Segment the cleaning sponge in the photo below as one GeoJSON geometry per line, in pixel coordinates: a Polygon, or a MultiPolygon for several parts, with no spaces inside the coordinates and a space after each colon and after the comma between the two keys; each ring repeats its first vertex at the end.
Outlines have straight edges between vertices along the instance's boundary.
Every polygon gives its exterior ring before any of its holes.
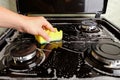
{"type": "MultiPolygon", "coordinates": [[[[53,32],[52,32],[48,30],[46,30],[46,32],[49,36],[52,42],[53,41],[57,41],[62,40],[63,35],[63,31],[62,30],[58,31],[56,27],[55,30],[57,31],[53,32]]],[[[39,36],[35,36],[36,40],[41,44],[49,43],[43,38],[44,37],[39,36]]]]}

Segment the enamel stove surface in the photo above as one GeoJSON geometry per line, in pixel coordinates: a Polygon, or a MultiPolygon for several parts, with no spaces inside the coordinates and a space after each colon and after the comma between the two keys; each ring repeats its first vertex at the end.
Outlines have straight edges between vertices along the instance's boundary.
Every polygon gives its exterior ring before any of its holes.
{"type": "Polygon", "coordinates": [[[51,78],[70,78],[74,77],[79,78],[88,78],[100,76],[110,76],[119,77],[120,75],[120,44],[119,37],[116,35],[119,35],[119,32],[113,33],[111,32],[115,32],[115,30],[111,24],[107,21],[104,19],[86,19],[80,18],[80,20],[65,20],[67,21],[61,20],[49,20],[52,24],[53,26],[58,28],[58,30],[63,30],[63,38],[61,41],[53,42],[41,45],[35,40],[34,36],[22,33],[15,31],[13,35],[10,37],[6,39],[7,44],[5,46],[1,51],[0,65],[0,76],[15,77],[19,76],[20,77],[26,77],[51,78]]]}

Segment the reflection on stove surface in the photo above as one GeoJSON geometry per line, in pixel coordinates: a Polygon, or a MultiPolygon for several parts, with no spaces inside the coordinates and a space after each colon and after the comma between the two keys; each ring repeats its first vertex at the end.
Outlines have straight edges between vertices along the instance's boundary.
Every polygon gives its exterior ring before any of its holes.
{"type": "Polygon", "coordinates": [[[104,24],[101,23],[101,21],[88,20],[84,20],[76,23],[66,23],[61,24],[57,23],[53,23],[53,27],[54,26],[58,28],[58,30],[63,30],[63,38],[61,41],[46,43],[48,44],[40,44],[35,40],[34,36],[28,35],[29,34],[19,33],[18,35],[13,41],[9,41],[12,39],[9,39],[4,51],[3,50],[4,55],[0,61],[0,75],[12,76],[31,77],[52,78],[70,78],[74,76],[75,77],[80,78],[89,77],[93,77],[105,75],[114,76],[120,76],[119,69],[120,71],[120,56],[119,58],[120,52],[120,44],[118,39],[108,30],[106,26],[111,27],[104,22],[104,24]]]}

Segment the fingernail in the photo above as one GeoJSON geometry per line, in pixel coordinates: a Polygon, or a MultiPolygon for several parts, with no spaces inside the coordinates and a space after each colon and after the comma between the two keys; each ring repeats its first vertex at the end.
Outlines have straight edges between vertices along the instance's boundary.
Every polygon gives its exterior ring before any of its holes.
{"type": "Polygon", "coordinates": [[[47,41],[50,42],[51,40],[49,37],[47,41]]]}
{"type": "Polygon", "coordinates": [[[52,29],[53,32],[56,32],[56,29],[52,29]]]}
{"type": "Polygon", "coordinates": [[[48,38],[47,43],[50,43],[51,40],[52,39],[48,38]]]}

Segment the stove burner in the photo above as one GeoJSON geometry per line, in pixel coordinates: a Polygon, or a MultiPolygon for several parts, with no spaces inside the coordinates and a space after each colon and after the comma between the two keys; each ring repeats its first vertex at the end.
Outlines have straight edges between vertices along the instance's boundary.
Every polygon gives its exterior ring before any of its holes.
{"type": "Polygon", "coordinates": [[[36,54],[36,50],[37,46],[35,44],[28,42],[20,42],[18,43],[17,43],[13,46],[10,48],[10,54],[13,58],[14,60],[22,62],[25,61],[32,59],[36,54]]]}
{"type": "Polygon", "coordinates": [[[105,74],[113,76],[120,76],[120,73],[118,73],[120,68],[120,43],[118,43],[110,41],[105,42],[104,40],[104,42],[96,43],[92,44],[92,46],[91,50],[87,50],[87,54],[88,53],[86,57],[86,59],[87,63],[91,66],[97,71],[103,74],[105,74]]]}
{"type": "Polygon", "coordinates": [[[7,49],[2,60],[3,64],[3,65],[7,66],[10,71],[17,72],[25,72],[33,69],[33,67],[39,66],[41,66],[39,65],[43,63],[45,59],[45,55],[43,51],[36,48],[38,47],[33,43],[29,41],[19,41],[14,43],[13,43],[7,47],[7,49]]]}
{"type": "Polygon", "coordinates": [[[112,68],[120,68],[120,44],[119,43],[111,42],[108,42],[104,43],[100,43],[92,45],[92,47],[93,51],[91,53],[93,57],[99,61],[104,63],[107,64],[105,67],[112,68]]]}
{"type": "Polygon", "coordinates": [[[81,22],[82,24],[81,29],[83,29],[81,30],[85,32],[92,33],[99,32],[100,31],[97,26],[97,23],[94,21],[90,20],[86,20],[81,22]]]}

